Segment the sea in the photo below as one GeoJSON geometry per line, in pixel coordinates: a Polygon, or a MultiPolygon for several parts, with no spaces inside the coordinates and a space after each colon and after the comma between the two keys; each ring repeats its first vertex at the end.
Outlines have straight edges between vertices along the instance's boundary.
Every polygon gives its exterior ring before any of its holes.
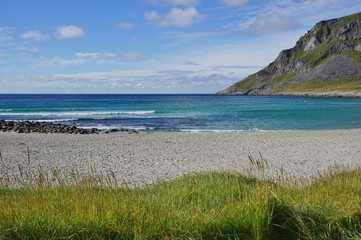
{"type": "Polygon", "coordinates": [[[208,94],[96,94],[0,94],[0,120],[52,122],[73,125],[86,128],[97,128],[102,129],[123,128],[134,129],[142,131],[166,131],[183,132],[222,131],[253,131],[276,130],[308,130],[361,128],[361,99],[331,98],[279,97],[247,96],[219,96],[208,94]]]}

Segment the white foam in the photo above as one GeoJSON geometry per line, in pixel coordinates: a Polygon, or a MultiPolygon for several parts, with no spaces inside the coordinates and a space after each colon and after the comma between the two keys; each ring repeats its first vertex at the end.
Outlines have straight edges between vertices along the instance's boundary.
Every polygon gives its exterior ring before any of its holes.
{"type": "Polygon", "coordinates": [[[70,116],[81,117],[102,116],[111,115],[109,116],[124,115],[148,115],[156,113],[153,109],[152,111],[108,111],[104,112],[100,111],[94,111],[92,112],[88,111],[60,112],[44,112],[24,113],[0,113],[0,116],[32,116],[51,117],[60,117],[65,116],[63,117],[70,116]]]}
{"type": "Polygon", "coordinates": [[[64,122],[71,121],[75,121],[78,119],[50,119],[52,120],[46,119],[39,119],[35,120],[31,120],[29,121],[38,122],[51,122],[49,123],[54,122],[64,122]]]}
{"type": "Polygon", "coordinates": [[[115,129],[115,127],[105,126],[78,126],[84,129],[89,129],[96,128],[100,130],[108,130],[115,129]]]}
{"type": "Polygon", "coordinates": [[[152,127],[138,126],[137,127],[125,126],[123,127],[121,127],[125,129],[140,130],[153,130],[156,128],[152,127]]]}
{"type": "Polygon", "coordinates": [[[195,133],[200,132],[243,132],[260,131],[266,131],[264,130],[260,130],[256,128],[252,128],[254,129],[242,130],[229,130],[213,129],[214,130],[210,129],[182,129],[179,131],[184,132],[191,132],[195,133]]]}
{"type": "Polygon", "coordinates": [[[127,126],[107,126],[97,125],[94,125],[90,126],[78,126],[85,129],[89,129],[96,128],[100,130],[104,130],[119,129],[139,130],[152,130],[156,129],[152,127],[139,126],[135,127],[127,126]]]}

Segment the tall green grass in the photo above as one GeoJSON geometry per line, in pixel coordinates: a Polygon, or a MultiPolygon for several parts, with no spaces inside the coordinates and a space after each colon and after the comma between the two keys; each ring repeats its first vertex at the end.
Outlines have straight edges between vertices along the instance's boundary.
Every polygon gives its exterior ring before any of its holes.
{"type": "Polygon", "coordinates": [[[22,174],[8,174],[0,190],[0,239],[361,239],[361,168],[338,171],[322,174],[306,185],[296,186],[294,181],[286,177],[281,177],[281,181],[266,180],[268,162],[261,157],[258,158],[249,157],[250,163],[249,175],[245,176],[233,173],[202,173],[184,176],[175,180],[137,188],[120,187],[111,173],[102,175],[93,170],[89,177],[82,177],[73,170],[72,174],[67,175],[57,170],[47,174],[40,169],[36,175],[32,175],[19,165],[19,170],[22,174]],[[17,188],[12,187],[13,181],[17,184],[17,188]]]}

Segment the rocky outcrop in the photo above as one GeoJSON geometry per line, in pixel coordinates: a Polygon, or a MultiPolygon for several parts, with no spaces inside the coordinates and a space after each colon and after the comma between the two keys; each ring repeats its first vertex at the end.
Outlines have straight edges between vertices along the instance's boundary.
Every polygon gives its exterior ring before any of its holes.
{"type": "Polygon", "coordinates": [[[308,72],[302,73],[290,79],[284,83],[280,85],[280,88],[286,88],[291,85],[301,83],[305,83],[315,79],[324,81],[325,83],[348,76],[351,76],[360,79],[360,85],[361,83],[361,63],[357,63],[354,59],[349,58],[342,55],[333,55],[326,63],[322,64],[313,70],[308,72]]]}
{"type": "Polygon", "coordinates": [[[63,124],[59,124],[48,122],[44,122],[22,121],[10,121],[0,120],[0,131],[5,132],[29,133],[37,132],[38,133],[56,133],[79,134],[91,134],[98,133],[101,131],[95,128],[89,129],[80,128],[75,126],[71,126],[63,124]]]}
{"type": "Polygon", "coordinates": [[[283,95],[297,91],[298,92],[341,91],[349,92],[352,91],[361,92],[361,12],[347,17],[318,22],[314,27],[298,40],[296,44],[293,48],[281,51],[277,58],[265,68],[241,81],[224,90],[217,93],[218,94],[257,95],[278,95],[279,92],[283,95]]]}
{"type": "Polygon", "coordinates": [[[138,133],[138,131],[133,129],[117,128],[110,129],[105,131],[95,128],[86,129],[82,128],[72,125],[59,124],[50,122],[45,122],[23,121],[10,121],[0,120],[0,132],[6,132],[29,133],[53,133],[76,134],[93,134],[104,133],[106,134],[119,132],[126,133],[138,133]]]}

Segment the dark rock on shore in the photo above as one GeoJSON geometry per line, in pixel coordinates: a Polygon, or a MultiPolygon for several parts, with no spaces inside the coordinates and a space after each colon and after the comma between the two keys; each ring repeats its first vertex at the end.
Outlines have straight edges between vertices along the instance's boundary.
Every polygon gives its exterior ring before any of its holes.
{"type": "Polygon", "coordinates": [[[58,124],[50,122],[44,122],[22,121],[10,121],[0,120],[0,131],[5,132],[29,133],[56,133],[79,134],[95,134],[100,132],[100,130],[95,128],[87,129],[77,127],[63,124],[58,124]]]}
{"type": "Polygon", "coordinates": [[[0,120],[0,131],[3,132],[31,133],[54,133],[77,134],[95,134],[104,133],[106,134],[119,132],[128,133],[138,133],[138,131],[131,129],[112,129],[105,131],[101,131],[100,129],[94,128],[87,129],[78,127],[73,125],[69,125],[50,122],[45,122],[23,121],[12,121],[0,120]]]}
{"type": "Polygon", "coordinates": [[[140,133],[136,130],[134,129],[130,129],[123,128],[119,129],[111,129],[104,132],[106,134],[119,132],[126,133],[140,133]]]}

